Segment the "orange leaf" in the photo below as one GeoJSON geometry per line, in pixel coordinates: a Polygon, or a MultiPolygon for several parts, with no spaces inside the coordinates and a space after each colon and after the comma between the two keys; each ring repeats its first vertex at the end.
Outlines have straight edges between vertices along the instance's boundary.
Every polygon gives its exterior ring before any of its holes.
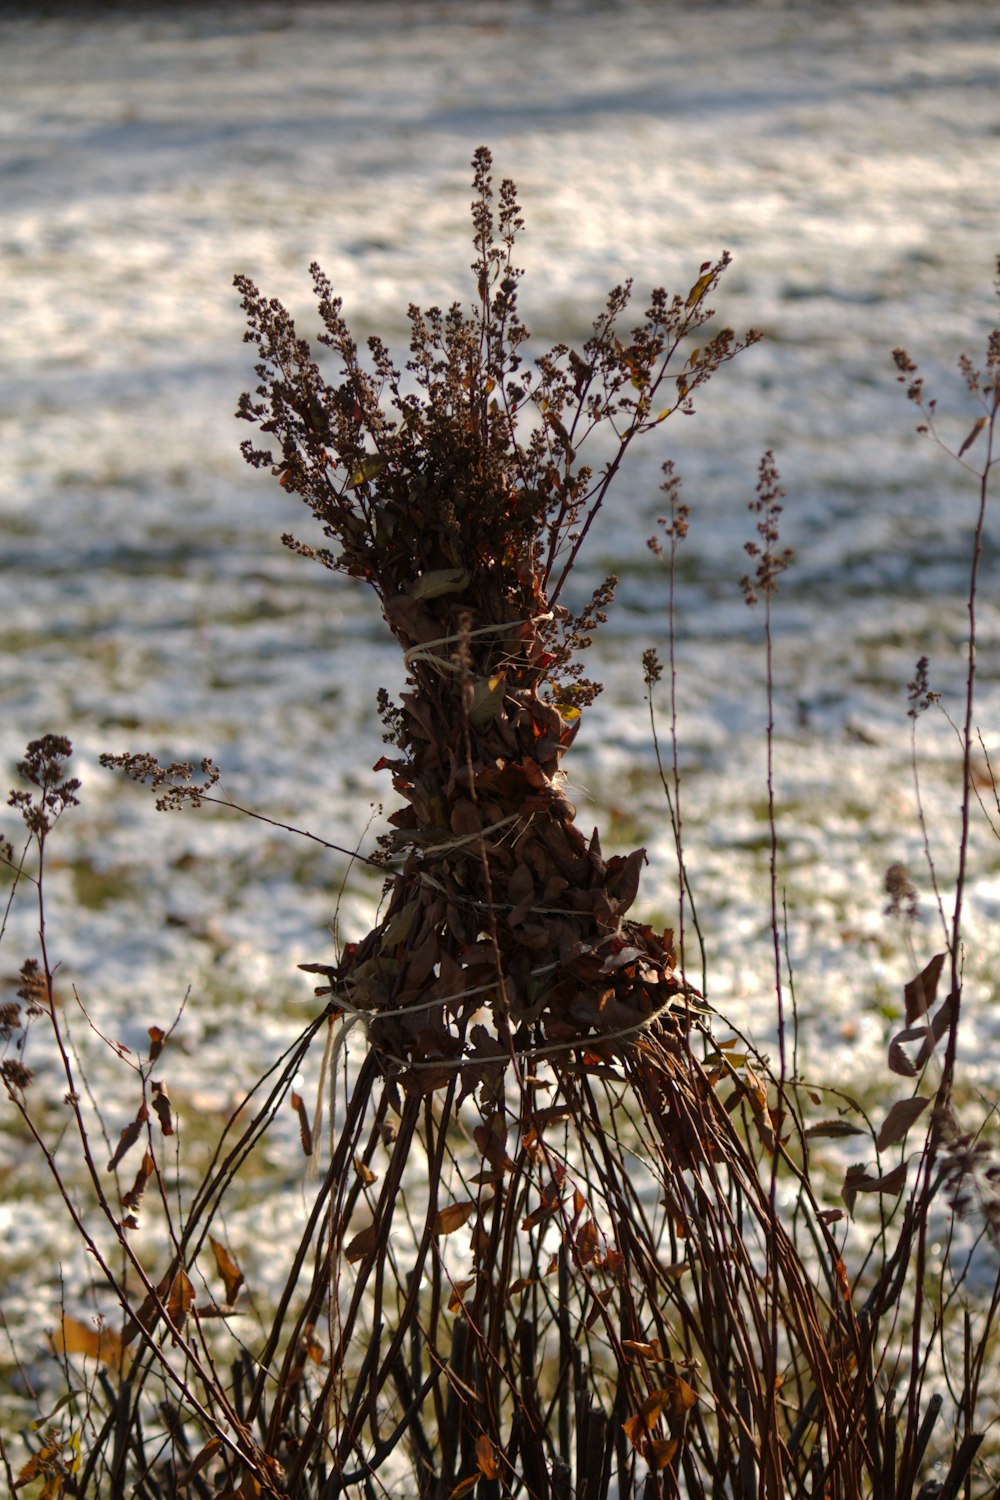
{"type": "Polygon", "coordinates": [[[698,1397],[693,1388],[682,1378],[678,1376],[672,1393],[670,1409],[673,1416],[680,1417],[698,1402],[698,1397]]]}
{"type": "Polygon", "coordinates": [[[599,1258],[597,1264],[609,1275],[617,1280],[622,1280],[625,1272],[625,1260],[621,1252],[611,1248],[603,1258],[599,1258]]]}
{"type": "Polygon", "coordinates": [[[474,1475],[459,1482],[449,1494],[448,1500],[458,1500],[478,1484],[482,1475],[478,1471],[474,1475]]]}
{"type": "Polygon", "coordinates": [[[315,1335],[314,1325],[309,1324],[305,1329],[301,1343],[301,1350],[304,1357],[317,1366],[323,1363],[323,1347],[315,1335]]]}
{"type": "Polygon", "coordinates": [[[650,1393],[640,1409],[639,1415],[643,1418],[647,1430],[651,1432],[664,1410],[672,1405],[672,1390],[665,1388],[659,1388],[650,1393]]]}
{"type": "Polygon", "coordinates": [[[489,1437],[484,1433],[479,1436],[476,1443],[476,1451],[477,1463],[482,1474],[488,1479],[496,1479],[499,1472],[493,1445],[489,1437]]]}
{"type": "Polygon", "coordinates": [[[188,1314],[195,1301],[194,1288],[184,1269],[180,1268],[174,1277],[165,1304],[166,1311],[172,1324],[178,1331],[182,1330],[188,1314]]]}
{"type": "Polygon", "coordinates": [[[436,1214],[433,1223],[433,1233],[439,1237],[448,1235],[454,1232],[464,1225],[475,1210],[475,1204],[472,1200],[462,1204],[452,1204],[441,1210],[436,1214]]]}
{"type": "MultiPolygon", "coordinates": [[[[62,1446],[61,1438],[54,1436],[37,1452],[30,1457],[19,1473],[14,1488],[19,1489],[52,1469],[62,1446]]],[[[49,1490],[48,1483],[45,1491],[49,1490]]]]}
{"type": "Polygon", "coordinates": [[[678,1440],[673,1438],[665,1440],[651,1439],[649,1444],[652,1467],[656,1470],[661,1470],[669,1465],[675,1456],[679,1446],[678,1440]]]}
{"type": "Polygon", "coordinates": [[[149,1062],[151,1063],[156,1061],[163,1049],[166,1037],[165,1031],[155,1025],[148,1028],[148,1034],[150,1038],[149,1062]]]}
{"type": "Polygon", "coordinates": [[[52,1334],[52,1343],[57,1354],[72,1355],[82,1355],[112,1366],[120,1366],[122,1354],[122,1344],[119,1335],[109,1327],[84,1323],[68,1315],[64,1315],[59,1328],[52,1334]]]}
{"type": "Polygon", "coordinates": [[[632,1340],[622,1340],[622,1347],[632,1353],[653,1360],[659,1360],[660,1356],[658,1340],[654,1340],[648,1343],[632,1340]]]}
{"type": "Polygon", "coordinates": [[[645,1424],[641,1415],[637,1414],[623,1421],[623,1429],[628,1440],[637,1450],[641,1447],[646,1435],[645,1424]]]}
{"type": "Polygon", "coordinates": [[[475,1284],[475,1278],[457,1281],[453,1284],[451,1297],[448,1304],[448,1311],[452,1313],[458,1313],[462,1311],[464,1293],[475,1284]]]}
{"type": "Polygon", "coordinates": [[[215,1260],[217,1270],[224,1283],[227,1303],[233,1304],[244,1282],[244,1276],[237,1263],[226,1248],[213,1237],[208,1236],[215,1260]]]}

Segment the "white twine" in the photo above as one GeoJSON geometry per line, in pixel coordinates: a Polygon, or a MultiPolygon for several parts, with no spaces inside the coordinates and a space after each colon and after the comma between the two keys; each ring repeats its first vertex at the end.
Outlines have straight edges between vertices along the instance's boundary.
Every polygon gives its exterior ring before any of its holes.
{"type": "MultiPolygon", "coordinates": [[[[340,1001],[334,1002],[342,1013],[355,1019],[370,1020],[383,1018],[390,1019],[415,1014],[441,1006],[459,1003],[469,997],[488,992],[496,988],[500,982],[498,978],[487,983],[445,996],[436,997],[429,1000],[398,1008],[382,1010],[364,1009],[340,1001]]],[[[560,966],[557,960],[551,963],[529,971],[528,977],[537,977],[554,970],[560,966]]]]}
{"type": "Polygon", "coordinates": [[[460,848],[468,844],[484,838],[488,834],[508,826],[512,823],[518,821],[523,815],[519,813],[513,813],[493,824],[466,835],[457,836],[453,839],[427,845],[414,845],[421,854],[437,854],[446,853],[460,848]]]}
{"type": "MultiPolygon", "coordinates": [[[[404,652],[404,664],[408,667],[415,661],[428,661],[445,671],[458,672],[463,670],[462,664],[435,654],[435,648],[446,646],[484,635],[503,633],[519,626],[518,620],[509,620],[479,627],[473,630],[451,634],[426,642],[414,645],[404,652]]],[[[552,619],[553,612],[549,611],[534,617],[529,617],[527,623],[536,624],[552,619]]]]}
{"type": "MultiPolygon", "coordinates": [[[[313,1152],[306,1165],[306,1182],[317,1180],[319,1164],[317,1147],[322,1127],[328,1078],[330,1098],[329,1143],[331,1155],[335,1145],[334,1132],[333,1101],[336,1066],[349,1034],[357,1023],[362,1023],[368,1037],[371,1020],[407,1016],[454,1003],[494,990],[500,981],[494,980],[488,983],[392,1010],[366,1010],[339,999],[335,1003],[338,1014],[331,1012],[321,1064],[312,1128],[313,1152]]],[[[529,977],[538,977],[559,967],[557,961],[529,971],[529,977]]],[[[399,1061],[390,1054],[384,1054],[394,1061],[399,1061]]]]}
{"type": "MultiPolygon", "coordinates": [[[[371,1021],[406,1016],[462,1001],[496,989],[499,979],[488,983],[393,1010],[364,1010],[339,1000],[335,1002],[339,1014],[331,1016],[321,1064],[313,1126],[313,1153],[306,1165],[306,1181],[316,1181],[319,1166],[317,1146],[322,1128],[325,1096],[328,1078],[330,1095],[329,1148],[332,1156],[335,1144],[333,1095],[336,1066],[351,1030],[361,1021],[368,1037],[371,1021]]],[[[417,1062],[380,1049],[383,1058],[396,1066],[398,1072],[435,1070],[458,1071],[490,1061],[506,1061],[511,1058],[539,1058],[624,1039],[647,1030],[680,1003],[694,1010],[707,1009],[703,1002],[701,1007],[692,1006],[691,997],[672,997],[648,1016],[627,1027],[564,1041],[510,1049],[492,1058],[468,1057],[417,1062]]],[[[529,971],[529,977],[538,977],[559,968],[558,960],[529,971]]]]}
{"type": "Polygon", "coordinates": [[[648,1016],[627,1027],[560,1042],[510,1049],[493,1057],[465,1057],[457,1059],[446,1058],[416,1062],[385,1051],[381,1054],[387,1061],[395,1063],[400,1072],[441,1069],[457,1071],[492,1061],[506,1061],[511,1058],[536,1058],[604,1044],[608,1042],[623,1039],[649,1029],[659,1018],[677,1007],[677,997],[673,997],[648,1016]]]}

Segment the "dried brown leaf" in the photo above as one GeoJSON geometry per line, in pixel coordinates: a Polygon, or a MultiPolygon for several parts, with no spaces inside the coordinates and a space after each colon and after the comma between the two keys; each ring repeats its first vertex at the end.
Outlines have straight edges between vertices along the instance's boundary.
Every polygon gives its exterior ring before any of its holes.
{"type": "Polygon", "coordinates": [[[637,1450],[642,1450],[648,1435],[656,1425],[663,1411],[668,1408],[671,1400],[671,1392],[665,1388],[652,1391],[637,1413],[623,1422],[623,1428],[628,1439],[637,1450]]]}
{"type": "Polygon", "coordinates": [[[114,1170],[141,1135],[143,1127],[148,1119],[148,1112],[144,1102],[140,1107],[135,1119],[131,1122],[121,1131],[118,1144],[108,1164],[107,1170],[110,1172],[114,1170]]]}
{"type": "Polygon", "coordinates": [[[300,1138],[304,1155],[311,1158],[313,1151],[313,1143],[310,1123],[306,1106],[302,1098],[298,1093],[293,1091],[290,1096],[291,1107],[296,1112],[299,1122],[300,1138]]]}
{"type": "Polygon", "coordinates": [[[593,1220],[589,1219],[579,1229],[576,1236],[576,1253],[579,1265],[584,1266],[594,1259],[597,1253],[598,1245],[597,1227],[593,1220]]]}
{"type": "Polygon", "coordinates": [[[980,416],[976,421],[961,445],[958,451],[958,457],[962,458],[979,436],[986,424],[987,420],[986,416],[980,416]]]}
{"type": "Polygon", "coordinates": [[[165,1304],[165,1308],[171,1323],[178,1332],[182,1330],[189,1312],[195,1301],[195,1290],[184,1268],[179,1268],[172,1281],[165,1304]]]}
{"type": "MultiPolygon", "coordinates": [[[[121,1200],[123,1208],[130,1214],[137,1212],[139,1207],[150,1177],[155,1169],[155,1164],[152,1155],[147,1151],[144,1156],[131,1189],[122,1195],[121,1200]]],[[[131,1223],[127,1227],[137,1227],[135,1223],[131,1223]]]]}
{"type": "Polygon", "coordinates": [[[525,1290],[529,1287],[537,1284],[537,1278],[517,1278],[508,1289],[508,1297],[512,1297],[525,1290]]]}
{"type": "Polygon", "coordinates": [[[433,1222],[433,1232],[436,1237],[443,1237],[456,1231],[464,1225],[476,1209],[475,1202],[469,1201],[464,1203],[452,1204],[437,1212],[433,1222]]]}
{"type": "Polygon", "coordinates": [[[468,585],[470,574],[464,569],[454,567],[435,570],[424,573],[410,584],[408,591],[411,597],[420,600],[427,600],[451,593],[461,592],[468,585]]]}
{"type": "Polygon", "coordinates": [[[599,1320],[602,1313],[615,1294],[614,1287],[610,1287],[605,1290],[593,1294],[592,1305],[585,1322],[584,1326],[587,1331],[591,1330],[599,1320]]]}
{"type": "Polygon", "coordinates": [[[82,1322],[65,1313],[59,1326],[52,1335],[52,1342],[55,1352],[60,1355],[80,1355],[117,1368],[121,1365],[123,1349],[121,1338],[116,1331],[106,1326],[82,1322]]]}
{"type": "Polygon", "coordinates": [[[896,1195],[900,1193],[905,1185],[908,1164],[904,1162],[888,1173],[878,1176],[869,1176],[866,1167],[856,1164],[848,1168],[841,1191],[841,1195],[849,1210],[853,1209],[854,1200],[857,1193],[875,1193],[896,1195]]]}
{"type": "Polygon", "coordinates": [[[927,1028],[923,1027],[908,1028],[893,1037],[888,1048],[887,1059],[890,1070],[899,1076],[910,1078],[915,1077],[919,1070],[904,1049],[903,1043],[912,1040],[926,1036],[927,1028]]]}
{"type": "Polygon", "coordinates": [[[188,1485],[212,1460],[222,1447],[222,1438],[214,1437],[208,1440],[189,1465],[176,1475],[176,1485],[182,1488],[188,1485]]]}
{"type": "Polygon", "coordinates": [[[478,1470],[475,1474],[460,1481],[454,1487],[449,1493],[448,1500],[461,1500],[461,1497],[467,1494],[479,1483],[482,1476],[478,1470]]]}
{"type": "Polygon", "coordinates": [[[39,1500],[54,1500],[62,1491],[61,1483],[59,1490],[53,1490],[50,1477],[58,1477],[57,1461],[64,1442],[57,1432],[49,1436],[48,1440],[36,1453],[32,1454],[19,1472],[14,1485],[14,1491],[18,1490],[41,1476],[49,1474],[39,1500]]]}
{"type": "Polygon", "coordinates": [[[353,1237],[346,1247],[344,1252],[346,1260],[352,1263],[360,1261],[370,1254],[375,1249],[378,1238],[378,1226],[373,1223],[353,1237]]]}
{"type": "Polygon", "coordinates": [[[460,798],[455,803],[451,810],[449,822],[452,832],[459,836],[473,836],[481,832],[482,824],[477,805],[467,798],[460,798]]]}
{"type": "Polygon", "coordinates": [[[672,1393],[670,1408],[671,1414],[676,1417],[680,1417],[698,1402],[698,1397],[693,1388],[681,1377],[677,1377],[672,1393]]]}
{"type": "Polygon", "coordinates": [[[904,986],[905,1018],[908,1026],[930,1009],[934,1002],[939,981],[946,955],[941,952],[932,958],[923,971],[904,986]]]}
{"type": "Polygon", "coordinates": [[[658,1471],[667,1467],[673,1460],[679,1448],[679,1439],[669,1438],[671,1439],[649,1439],[650,1457],[653,1469],[658,1471]]]}
{"type": "Polygon", "coordinates": [[[152,1108],[157,1117],[160,1124],[162,1135],[167,1136],[174,1134],[171,1106],[166,1083],[154,1081],[151,1086],[152,1098],[152,1108]]]}
{"type": "Polygon", "coordinates": [[[880,1129],[876,1142],[878,1149],[882,1150],[900,1141],[906,1136],[907,1132],[928,1106],[929,1099],[919,1096],[914,1096],[893,1104],[880,1129]]]}
{"type": "Polygon", "coordinates": [[[915,1059],[915,1065],[919,1071],[925,1066],[937,1044],[948,1031],[953,1023],[956,1013],[956,995],[950,994],[931,1018],[927,1033],[915,1059]]]}
{"type": "Polygon", "coordinates": [[[245,1278],[235,1259],[224,1245],[210,1235],[209,1241],[215,1260],[217,1272],[223,1280],[227,1303],[234,1304],[245,1278]]]}
{"type": "Polygon", "coordinates": [[[661,1358],[658,1339],[647,1343],[634,1340],[624,1339],[621,1346],[626,1350],[645,1359],[657,1361],[661,1358]]]}
{"type": "Polygon", "coordinates": [[[862,1127],[853,1124],[843,1119],[831,1119],[818,1122],[806,1129],[805,1134],[807,1138],[842,1138],[865,1133],[862,1127]]]}
{"type": "Polygon", "coordinates": [[[476,1454],[477,1464],[482,1475],[492,1481],[497,1478],[499,1471],[494,1447],[489,1437],[484,1433],[477,1438],[476,1445],[476,1454]]]}
{"type": "Polygon", "coordinates": [[[559,1202],[543,1202],[523,1219],[520,1226],[522,1230],[530,1230],[546,1219],[552,1217],[559,1209],[559,1202]]]}
{"type": "Polygon", "coordinates": [[[497,1171],[512,1169],[514,1164],[507,1155],[506,1148],[507,1129],[503,1116],[496,1112],[488,1121],[474,1129],[473,1136],[475,1143],[485,1160],[497,1171]]]}
{"type": "Polygon", "coordinates": [[[626,945],[609,956],[602,966],[600,972],[605,975],[633,964],[643,957],[643,950],[634,946],[626,945]]]}
{"type": "Polygon", "coordinates": [[[457,1281],[453,1284],[448,1305],[448,1311],[456,1314],[462,1311],[464,1304],[463,1300],[465,1292],[475,1285],[475,1278],[457,1281]]]}

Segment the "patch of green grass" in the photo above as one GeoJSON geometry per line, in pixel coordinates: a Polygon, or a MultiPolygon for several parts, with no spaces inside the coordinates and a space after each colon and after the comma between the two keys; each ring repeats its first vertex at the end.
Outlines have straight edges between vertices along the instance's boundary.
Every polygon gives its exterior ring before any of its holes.
{"type": "Polygon", "coordinates": [[[102,868],[83,856],[73,859],[69,867],[72,873],[74,896],[79,905],[86,910],[98,911],[130,896],[135,884],[135,872],[128,866],[102,868]]]}

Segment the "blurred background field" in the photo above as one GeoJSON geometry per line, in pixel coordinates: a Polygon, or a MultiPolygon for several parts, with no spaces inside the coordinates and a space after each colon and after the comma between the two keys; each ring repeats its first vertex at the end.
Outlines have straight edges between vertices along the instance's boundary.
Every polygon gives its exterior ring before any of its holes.
{"type": "MultiPolygon", "coordinates": [[[[686,844],[708,950],[709,997],[767,1047],[775,1029],[768,928],[763,651],[739,587],[758,455],[773,446],[788,491],[786,537],[798,554],[776,603],[779,830],[805,1072],[874,1087],[911,965],[902,933],[884,916],[886,865],[908,862],[924,899],[917,958],[943,946],[927,889],[909,763],[906,687],[922,654],[948,709],[963,699],[966,565],[977,496],[956,467],[917,437],[890,355],[905,343],[941,397],[942,428],[959,444],[973,416],[953,369],[960,350],[978,354],[998,309],[989,287],[1000,242],[1000,31],[992,4],[466,4],[384,3],[43,10],[0,20],[0,525],[0,755],[9,783],[25,741],[50,730],[72,738],[84,791],[54,842],[49,932],[68,1014],[75,988],[101,1030],[135,1048],[189,996],[171,1066],[171,1088],[194,1133],[233,1102],[312,1014],[311,986],[295,967],[366,929],[380,887],[337,855],[226,813],[155,814],[151,799],[97,766],[101,751],[151,749],[167,759],[214,756],[233,800],[347,846],[374,836],[389,779],[370,770],[382,752],[374,689],[400,686],[400,663],[367,596],[281,549],[282,531],[310,529],[280,488],[242,465],[235,399],[253,378],[231,277],[245,271],[314,331],[307,266],[315,257],[332,277],[355,329],[404,346],[406,304],[445,304],[468,293],[469,157],[481,141],[518,185],[526,219],[524,313],[539,342],[582,339],[611,284],[687,290],[704,261],[729,248],[735,259],[716,300],[720,320],[766,337],[710,387],[696,419],[670,422],[627,472],[591,549],[590,576],[620,574],[620,598],[595,653],[607,691],[588,714],[567,765],[573,798],[614,847],[648,846],[643,914],[673,923],[677,875],[643,699],[641,651],[665,641],[666,575],[644,545],[658,514],[659,463],[676,459],[693,518],[682,556],[677,623],[686,844]]],[[[997,1088],[1000,871],[997,842],[983,820],[974,834],[968,912],[967,1080],[997,1088]]],[[[31,1269],[42,1247],[66,1244],[16,1129],[0,1136],[6,1316],[34,1327],[41,1315],[31,1269]]],[[[941,713],[920,723],[923,790],[940,873],[946,884],[959,842],[960,747],[941,713]]],[[[1000,750],[1000,619],[995,521],[989,522],[980,617],[980,721],[989,753],[1000,750]]],[[[0,965],[9,981],[35,948],[33,907],[23,891],[9,919],[0,965]]],[[[298,1188],[302,1165],[293,1116],[275,1138],[272,1174],[298,1188]]],[[[114,1129],[134,1112],[105,1054],[90,1046],[114,1129]]],[[[27,1061],[45,1074],[44,1050],[30,1038],[27,1061]]]]}

